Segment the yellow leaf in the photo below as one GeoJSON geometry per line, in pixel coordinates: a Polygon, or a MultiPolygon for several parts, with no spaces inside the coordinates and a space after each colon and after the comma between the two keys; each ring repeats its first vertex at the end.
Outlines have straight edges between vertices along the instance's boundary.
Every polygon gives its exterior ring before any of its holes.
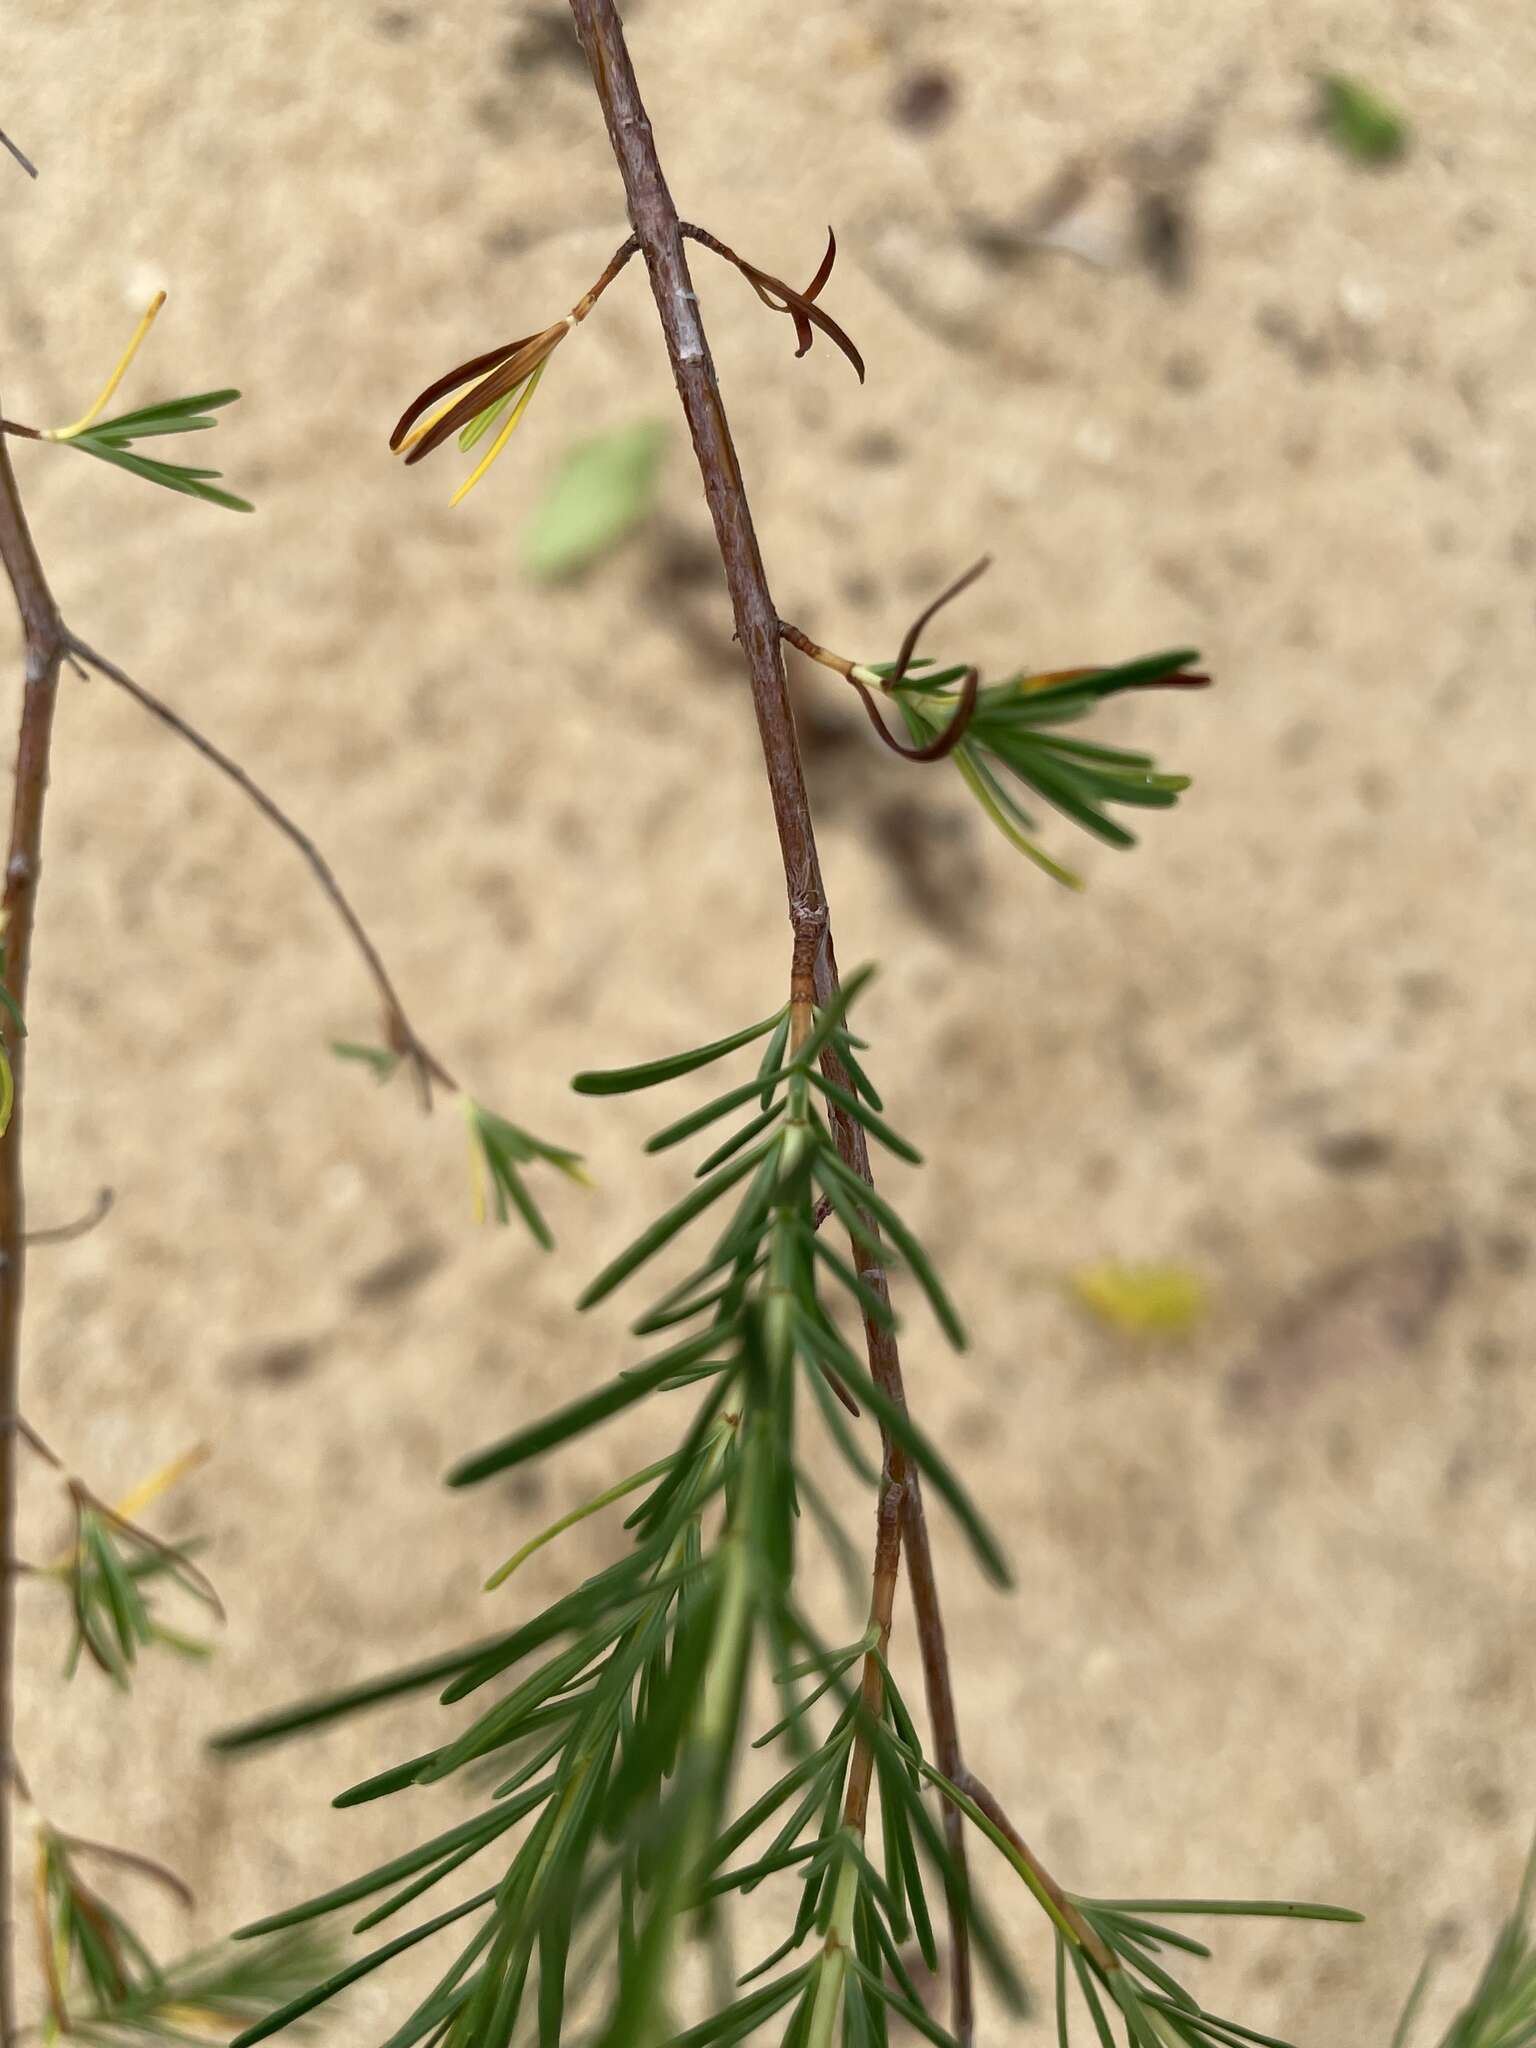
{"type": "Polygon", "coordinates": [[[125,351],[118,361],[102,390],[85,414],[68,426],[44,431],[42,438],[62,442],[74,439],[94,423],[114,394],[147,336],[166,299],[166,293],[162,290],[157,292],[139,323],[125,351]]]}
{"type": "Polygon", "coordinates": [[[208,1445],[197,1445],[177,1457],[137,1487],[115,1506],[114,1512],[122,1521],[133,1521],[159,1497],[208,1460],[211,1454],[208,1445]]]}
{"type": "Polygon", "coordinates": [[[1073,1297],[1101,1320],[1131,1336],[1180,1336],[1188,1334],[1206,1315],[1209,1303],[1205,1282],[1195,1270],[1181,1265],[1131,1264],[1106,1261],[1074,1269],[1066,1275],[1066,1286],[1073,1297]]]}

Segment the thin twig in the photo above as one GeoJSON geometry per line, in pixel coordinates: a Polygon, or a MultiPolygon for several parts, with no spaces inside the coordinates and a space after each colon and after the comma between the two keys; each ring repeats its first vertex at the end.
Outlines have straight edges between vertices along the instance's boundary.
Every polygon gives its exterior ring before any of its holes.
{"type": "MultiPolygon", "coordinates": [[[[736,630],[746,660],[792,915],[825,915],[827,907],[784,670],[777,611],[772,599],[688,266],[678,215],[668,190],[613,0],[569,0],[626,189],[630,218],[644,256],[679,395],[688,421],[731,597],[736,630]]],[[[902,1525],[938,1763],[947,1776],[963,1766],[918,1475],[909,1471],[903,1492],[902,1525]]],[[[963,1900],[951,1897],[953,2030],[963,2048],[973,2036],[973,2004],[963,1900]]],[[[890,1400],[906,1405],[899,1355],[892,1329],[865,1313],[865,1333],[872,1376],[890,1400]]],[[[840,1156],[868,1184],[872,1179],[865,1136],[858,1124],[834,1107],[830,1120],[840,1156]]],[[[839,987],[830,927],[817,953],[816,1000],[825,1006],[839,987]]],[[[861,1238],[853,1240],[854,1267],[879,1301],[888,1299],[886,1275],[861,1238]]],[[[945,1829],[957,1868],[964,1871],[963,1822],[946,1811],[945,1829]]],[[[848,1085],[840,1063],[830,1048],[823,1061],[828,1074],[848,1085]]]]}
{"type": "Polygon", "coordinates": [[[7,1418],[0,1427],[16,1433],[42,1460],[53,1468],[63,1470],[62,1461],[38,1431],[22,1415],[18,1413],[7,1418]]]}
{"type": "MultiPolygon", "coordinates": [[[[0,560],[17,604],[25,641],[24,678],[9,846],[3,892],[5,984],[16,1010],[25,1015],[54,712],[67,637],[26,521],[4,437],[0,437],[0,560]]],[[[12,1908],[15,1758],[17,1448],[20,1440],[20,1332],[26,1250],[22,1150],[26,1040],[18,1036],[10,1051],[15,1094],[11,1118],[0,1140],[0,1758],[7,1759],[10,1785],[0,1786],[0,2048],[12,2048],[17,2036],[12,1908]]]]}
{"type": "Polygon", "coordinates": [[[579,322],[586,317],[608,286],[619,274],[639,249],[639,239],[633,233],[619,247],[599,277],[572,309],[572,317],[579,322]]]}
{"type": "Polygon", "coordinates": [[[38,169],[4,130],[0,128],[0,143],[31,178],[35,180],[39,177],[38,169]]]}
{"type": "Polygon", "coordinates": [[[1076,1937],[1085,1954],[1108,1981],[1122,1967],[1118,1958],[1078,1907],[1031,1850],[989,1788],[964,1767],[952,1780],[956,1789],[972,1801],[1010,1843],[1076,1937]]]}
{"type": "MultiPolygon", "coordinates": [[[[885,1704],[885,1671],[901,1558],[901,1514],[906,1482],[897,1467],[904,1462],[900,1448],[887,1439],[879,1498],[869,1626],[872,1641],[864,1656],[858,1700],[857,1731],[848,1769],[843,1806],[843,1826],[861,1845],[867,1832],[869,1801],[874,1769],[875,1737],[885,1704]]],[[[835,2023],[842,2009],[851,1953],[858,1945],[855,1927],[856,1892],[848,1887],[854,1868],[845,1863],[832,1889],[832,1904],[822,1946],[822,1963],[806,2038],[829,2041],[843,2036],[835,2023]]]]}
{"type": "MultiPolygon", "coordinates": [[[[29,1784],[18,1758],[13,1750],[8,1752],[0,1748],[0,1799],[8,1799],[13,1795],[29,1807],[33,1803],[29,1784]]],[[[16,1577],[32,1575],[37,1568],[19,1559],[12,1559],[8,1568],[8,1576],[16,1577]]],[[[0,1933],[9,1936],[10,1924],[0,1915],[0,1933]]],[[[7,1961],[11,1953],[7,1948],[7,1961]]]]}
{"type": "Polygon", "coordinates": [[[365,963],[383,1003],[392,1049],[411,1061],[425,1107],[430,1105],[430,1087],[434,1080],[452,1091],[457,1085],[415,1032],[377,949],[316,844],[255,780],[239,765],[172,708],[66,628],[65,648],[118,686],[238,786],[269,821],[300,851],[321,889],[345,925],[365,963]]]}
{"type": "Polygon", "coordinates": [[[112,1209],[115,1198],[113,1188],[103,1187],[99,1191],[91,1210],[70,1222],[65,1224],[28,1232],[25,1239],[29,1248],[75,1241],[89,1234],[105,1219],[112,1209]]]}

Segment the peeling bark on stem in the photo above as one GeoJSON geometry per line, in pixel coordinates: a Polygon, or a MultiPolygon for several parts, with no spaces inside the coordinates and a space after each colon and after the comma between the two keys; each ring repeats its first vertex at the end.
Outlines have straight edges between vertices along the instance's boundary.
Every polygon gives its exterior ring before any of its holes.
{"type": "MultiPolygon", "coordinates": [[[[569,0],[626,189],[630,217],[645,263],[711,515],[750,681],[792,917],[797,933],[809,919],[824,924],[815,964],[816,999],[825,1005],[839,987],[834,947],[783,663],[779,617],[769,587],[687,261],[683,231],[663,173],[613,0],[569,0]]],[[[921,1492],[915,1471],[905,1473],[900,1519],[937,1763],[951,1777],[964,1768],[921,1492]]],[[[951,1900],[952,2029],[963,2048],[973,2039],[973,2002],[966,1926],[957,1901],[951,1900]]],[[[865,1318],[871,1373],[887,1396],[906,1405],[895,1334],[865,1318]]],[[[873,1183],[863,1130],[834,1108],[830,1120],[841,1157],[867,1183],[873,1183]]],[[[853,1253],[860,1276],[883,1300],[887,1293],[885,1272],[860,1243],[853,1253]]],[[[943,1823],[956,1864],[964,1867],[963,1821],[947,1807],[943,1823]]],[[[828,1074],[848,1086],[840,1064],[830,1051],[823,1060],[828,1074]]]]}

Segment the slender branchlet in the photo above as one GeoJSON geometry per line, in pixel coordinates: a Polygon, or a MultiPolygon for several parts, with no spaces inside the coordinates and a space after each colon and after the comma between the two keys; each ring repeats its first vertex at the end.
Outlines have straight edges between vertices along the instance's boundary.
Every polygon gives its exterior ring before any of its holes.
{"type": "Polygon", "coordinates": [[[0,144],[12,157],[15,161],[32,179],[36,180],[39,175],[37,168],[8,134],[0,129],[0,144]]]}
{"type": "MultiPolygon", "coordinates": [[[[682,230],[660,163],[617,11],[610,0],[571,0],[572,11],[624,183],[632,223],[644,257],[669,357],[702,477],[750,683],[790,905],[825,918],[815,969],[817,997],[829,1003],[839,989],[835,949],[780,645],[781,631],[686,257],[682,230]]],[[[938,1763],[948,1774],[962,1767],[959,1730],[920,1485],[915,1478],[903,1491],[903,1527],[938,1763]]],[[[864,1324],[871,1371],[884,1393],[904,1409],[906,1399],[897,1336],[865,1313],[864,1324]]],[[[951,1915],[952,2027],[963,2048],[975,2025],[967,1943],[958,1913],[951,1915]]],[[[856,1121],[835,1110],[830,1119],[840,1153],[860,1180],[872,1179],[867,1143],[856,1121]]],[[[866,1238],[851,1246],[858,1276],[882,1303],[890,1299],[883,1263],[866,1238]]],[[[964,1871],[964,1836],[958,1821],[945,1820],[955,1864],[964,1871]]],[[[834,1050],[823,1062],[830,1078],[847,1085],[834,1050]]]]}
{"type": "Polygon", "coordinates": [[[453,1091],[458,1085],[416,1033],[378,949],[315,842],[240,764],[230,757],[164,701],[72,632],[65,632],[65,651],[109,680],[237,786],[271,824],[299,850],[322,893],[332,905],[361,956],[374,983],[383,1011],[384,1027],[392,1052],[409,1061],[424,1105],[429,1105],[433,1081],[453,1091]]]}

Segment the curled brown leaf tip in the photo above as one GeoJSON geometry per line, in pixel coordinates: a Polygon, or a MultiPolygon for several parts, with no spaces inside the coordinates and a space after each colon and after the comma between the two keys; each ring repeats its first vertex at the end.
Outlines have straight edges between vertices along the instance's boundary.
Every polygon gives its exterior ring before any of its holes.
{"type": "Polygon", "coordinates": [[[827,335],[850,362],[862,384],[867,376],[862,356],[848,334],[814,302],[830,276],[836,254],[835,235],[829,227],[828,248],[809,287],[803,293],[749,262],[706,230],[685,222],[679,224],[683,235],[700,243],[739,270],[752,285],[761,301],[772,310],[788,313],[794,324],[797,338],[796,358],[804,355],[811,345],[814,328],[827,335]]]}
{"type": "MultiPolygon", "coordinates": [[[[980,683],[979,669],[970,665],[953,714],[943,730],[924,746],[908,747],[899,742],[886,727],[871,691],[854,674],[849,676],[879,737],[889,749],[908,761],[923,763],[941,760],[953,752],[963,738],[975,712],[980,683]]],[[[887,691],[896,688],[905,679],[923,631],[942,608],[976,582],[990,568],[991,558],[985,555],[972,565],[921,612],[906,633],[894,668],[885,685],[887,691]]]]}
{"type": "Polygon", "coordinates": [[[909,629],[903,641],[895,668],[889,680],[890,686],[895,686],[903,680],[914,657],[920,636],[938,612],[976,582],[991,567],[991,556],[982,556],[964,572],[922,611],[909,629]]]}
{"type": "MultiPolygon", "coordinates": [[[[811,282],[802,295],[806,302],[815,300],[830,276],[836,257],[836,245],[835,232],[829,224],[827,249],[811,282]]],[[[795,358],[802,358],[812,345],[813,333],[809,319],[806,314],[795,308],[790,308],[795,324],[798,344],[795,358]]]]}
{"type": "Polygon", "coordinates": [[[837,249],[834,229],[829,225],[827,248],[817,272],[803,295],[808,300],[815,300],[830,276],[835,261],[837,249]]]}
{"type": "Polygon", "coordinates": [[[885,725],[872,693],[855,675],[848,678],[858,692],[875,731],[888,748],[902,758],[912,762],[924,763],[942,760],[957,747],[964,736],[974,714],[980,683],[979,671],[973,666],[967,669],[965,682],[953,715],[944,728],[932,741],[921,747],[907,747],[897,740],[885,725]]]}

